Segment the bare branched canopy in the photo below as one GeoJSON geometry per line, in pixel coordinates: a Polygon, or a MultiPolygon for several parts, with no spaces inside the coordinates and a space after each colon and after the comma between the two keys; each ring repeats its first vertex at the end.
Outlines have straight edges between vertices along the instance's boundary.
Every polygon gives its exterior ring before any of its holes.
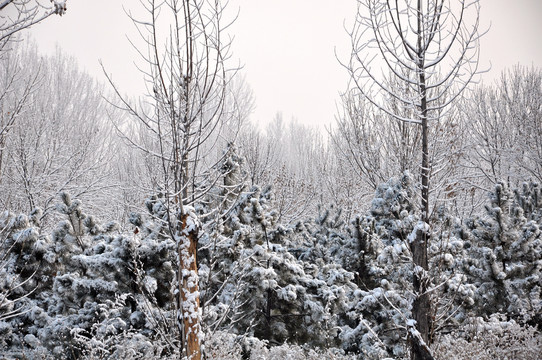
{"type": "Polygon", "coordinates": [[[219,141],[221,130],[237,120],[238,110],[229,108],[226,100],[230,94],[229,83],[238,68],[227,68],[225,64],[230,56],[231,39],[224,37],[223,31],[230,24],[223,21],[224,6],[217,2],[212,4],[202,1],[171,1],[159,2],[151,0],[142,2],[149,19],[141,20],[129,14],[138,30],[146,49],[133,45],[147,66],[140,69],[144,77],[148,91],[141,103],[135,104],[126,98],[114,87],[121,102],[120,107],[127,111],[136,122],[142,125],[141,129],[157,140],[152,147],[140,142],[123,130],[123,135],[132,145],[153,156],[162,163],[164,182],[167,192],[183,204],[190,204],[203,194],[195,188],[205,170],[214,166],[204,157],[209,151],[200,151],[204,145],[209,150],[219,141]]]}
{"type": "Polygon", "coordinates": [[[479,50],[479,11],[480,5],[478,1],[455,1],[445,0],[433,1],[365,0],[358,2],[358,13],[353,27],[349,32],[351,40],[352,52],[350,62],[344,65],[351,76],[351,91],[361,95],[384,112],[400,120],[420,124],[422,116],[422,100],[425,96],[428,121],[439,119],[443,113],[479,72],[478,66],[479,50]],[[398,109],[391,108],[390,104],[399,105],[398,109]]]}
{"type": "Polygon", "coordinates": [[[2,0],[0,3],[0,52],[4,49],[11,38],[17,33],[34,25],[55,14],[62,16],[66,11],[66,0],[2,0]]]}

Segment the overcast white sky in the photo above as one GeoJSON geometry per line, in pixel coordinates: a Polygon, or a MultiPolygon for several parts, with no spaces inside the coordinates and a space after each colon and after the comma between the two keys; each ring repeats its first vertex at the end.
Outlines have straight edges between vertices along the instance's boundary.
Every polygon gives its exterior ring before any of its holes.
{"type": "MultiPolygon", "coordinates": [[[[239,10],[239,16],[230,33],[235,36],[233,48],[233,59],[241,62],[244,66],[243,72],[256,97],[256,109],[252,117],[255,122],[265,123],[271,120],[277,112],[281,111],[285,119],[296,117],[302,123],[323,126],[333,122],[340,91],[345,89],[347,81],[346,73],[335,58],[335,48],[341,59],[346,60],[349,52],[348,38],[343,28],[344,22],[351,24],[355,16],[356,0],[231,0],[229,6],[232,14],[239,10]]],[[[97,60],[101,59],[123,91],[134,95],[143,90],[141,78],[133,63],[137,55],[126,39],[126,35],[134,36],[134,28],[122,9],[137,11],[142,8],[138,0],[94,0],[90,1],[68,0],[68,12],[61,18],[56,16],[33,28],[31,32],[43,51],[52,52],[57,43],[67,54],[76,57],[81,67],[100,80],[105,80],[97,60]]],[[[491,30],[481,41],[481,66],[486,67],[492,62],[492,69],[485,77],[485,82],[498,77],[503,68],[516,64],[533,65],[542,68],[542,44],[541,39],[542,0],[481,0],[482,7],[481,14],[482,27],[487,28],[491,21],[491,30]]]]}

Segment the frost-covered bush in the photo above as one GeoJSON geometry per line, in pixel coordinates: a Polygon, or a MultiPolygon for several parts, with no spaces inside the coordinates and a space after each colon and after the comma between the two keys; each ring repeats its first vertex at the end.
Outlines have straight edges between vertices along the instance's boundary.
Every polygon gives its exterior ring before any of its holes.
{"type": "Polygon", "coordinates": [[[412,278],[411,270],[407,269],[412,267],[411,256],[408,239],[419,219],[415,212],[413,183],[410,174],[406,173],[401,177],[393,178],[378,187],[370,208],[366,215],[357,217],[352,223],[350,241],[346,242],[343,257],[343,267],[348,270],[356,272],[358,285],[364,289],[369,289],[380,285],[380,280],[385,278],[404,288],[410,286],[412,278]]]}
{"type": "Polygon", "coordinates": [[[24,348],[26,343],[36,345],[35,337],[31,336],[25,337],[26,333],[21,330],[35,325],[31,319],[35,317],[41,326],[48,321],[47,313],[38,305],[48,298],[48,291],[52,285],[55,274],[59,267],[54,246],[49,236],[42,235],[39,225],[41,210],[36,208],[30,215],[15,215],[6,211],[0,217],[0,349],[7,349],[13,347],[24,348]]]}
{"type": "Polygon", "coordinates": [[[425,231],[429,234],[428,241],[429,270],[427,279],[434,313],[434,329],[438,331],[455,326],[465,319],[465,306],[472,305],[474,293],[474,287],[466,281],[464,274],[456,271],[464,256],[464,231],[459,220],[450,218],[444,209],[438,221],[434,219],[431,227],[421,221],[414,204],[415,192],[414,184],[409,174],[405,173],[401,177],[393,178],[378,187],[370,208],[366,215],[355,218],[349,229],[350,236],[339,252],[341,256],[336,260],[346,269],[356,273],[356,282],[359,288],[350,294],[351,307],[340,333],[343,348],[362,354],[365,358],[403,357],[408,355],[407,332],[411,319],[411,309],[415,296],[412,283],[414,267],[411,250],[411,244],[418,231],[425,231]]]}
{"type": "MultiPolygon", "coordinates": [[[[408,358],[407,335],[411,321],[413,265],[409,242],[418,229],[428,230],[428,225],[420,222],[415,210],[413,184],[408,173],[379,186],[369,211],[346,225],[341,219],[341,211],[331,207],[321,210],[318,217],[287,225],[282,224],[274,208],[272,188],[245,188],[229,169],[239,169],[239,162],[228,156],[222,170],[229,188],[215,188],[194,207],[203,221],[198,247],[201,300],[206,338],[204,351],[210,359],[341,359],[349,356],[371,359],[408,358]]],[[[122,231],[115,222],[103,223],[83,212],[81,202],[63,194],[57,209],[62,219],[52,231],[41,230],[39,209],[27,216],[5,213],[0,216],[0,353],[15,357],[54,358],[157,359],[179,358],[178,329],[176,325],[177,247],[169,235],[167,206],[162,195],[152,196],[146,202],[147,214],[130,214],[131,229],[122,231]]],[[[463,220],[451,217],[444,207],[439,210],[429,232],[430,289],[435,313],[435,354],[444,358],[531,356],[529,350],[509,346],[483,350],[499,339],[538,351],[540,335],[522,322],[540,324],[540,208],[539,188],[527,183],[521,191],[510,192],[502,185],[497,186],[484,217],[463,220]],[[499,312],[516,321],[504,321],[490,315],[499,312]],[[454,336],[462,348],[453,347],[454,336]]]]}
{"type": "Polygon", "coordinates": [[[440,207],[437,212],[437,216],[433,223],[432,234],[428,250],[429,262],[429,270],[433,283],[434,290],[431,294],[431,300],[435,315],[433,327],[436,333],[456,328],[468,317],[467,313],[471,310],[474,302],[475,287],[461,270],[463,261],[467,255],[471,235],[459,218],[452,217],[445,207],[440,207]]]}
{"type": "Polygon", "coordinates": [[[486,321],[479,317],[472,319],[454,333],[442,335],[437,338],[433,346],[433,356],[438,360],[456,359],[461,360],[503,360],[508,359],[539,360],[542,353],[542,335],[536,328],[529,326],[522,326],[514,321],[504,321],[499,314],[496,314],[486,321]]]}
{"type": "Polygon", "coordinates": [[[297,360],[330,360],[337,359],[345,360],[356,359],[356,355],[347,355],[342,350],[335,348],[331,348],[323,350],[318,349],[314,349],[304,346],[285,344],[274,346],[269,346],[268,342],[254,337],[248,337],[238,336],[220,331],[216,333],[207,341],[205,349],[207,358],[215,360],[239,360],[243,359],[256,360],[270,360],[274,359],[297,360]]]}
{"type": "Polygon", "coordinates": [[[299,222],[293,226],[290,238],[289,236],[291,252],[295,254],[300,259],[311,262],[319,259],[326,263],[333,263],[340,264],[344,261],[343,250],[345,246],[350,240],[350,236],[347,225],[343,219],[342,210],[331,205],[327,208],[319,208],[319,215],[313,219],[309,219],[299,222]]]}

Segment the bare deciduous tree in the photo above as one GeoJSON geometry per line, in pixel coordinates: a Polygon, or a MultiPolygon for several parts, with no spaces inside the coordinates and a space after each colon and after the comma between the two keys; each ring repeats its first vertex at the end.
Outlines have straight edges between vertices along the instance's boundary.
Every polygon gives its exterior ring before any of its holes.
{"type": "Polygon", "coordinates": [[[492,86],[481,85],[475,93],[473,101],[466,103],[464,108],[471,124],[469,133],[471,140],[470,149],[471,153],[466,165],[474,170],[474,174],[479,180],[473,179],[480,186],[488,190],[500,181],[506,181],[509,186],[517,186],[523,181],[532,178],[542,182],[542,164],[540,160],[542,155],[542,144],[540,140],[542,135],[542,127],[540,123],[542,112],[542,72],[538,69],[517,66],[510,70],[503,72],[499,82],[492,86]]]}
{"type": "Polygon", "coordinates": [[[39,65],[36,69],[30,64],[26,69],[31,71],[24,71],[21,65],[21,53],[17,51],[11,51],[4,55],[0,62],[0,100],[0,184],[5,172],[6,143],[8,138],[8,134],[12,131],[16,123],[16,119],[24,113],[25,107],[30,100],[31,96],[39,87],[41,75],[39,65]]]}
{"type": "Polygon", "coordinates": [[[396,174],[403,173],[408,170],[413,170],[418,159],[421,140],[421,132],[418,126],[413,125],[374,111],[374,107],[353,89],[342,96],[344,107],[343,113],[337,119],[337,124],[331,131],[331,138],[334,146],[341,155],[357,173],[359,178],[368,186],[370,191],[374,192],[378,186],[396,174]]]}
{"type": "Polygon", "coordinates": [[[0,163],[0,183],[4,169],[5,147],[9,132],[13,129],[17,118],[25,111],[25,107],[38,87],[40,78],[40,68],[28,69],[23,69],[19,61],[20,54],[10,52],[8,45],[18,33],[24,30],[54,14],[63,15],[66,11],[66,0],[51,0],[47,2],[40,0],[1,0],[0,5],[0,58],[2,58],[0,80],[0,163]]]}
{"type": "Polygon", "coordinates": [[[217,166],[221,159],[217,158],[215,149],[225,142],[223,137],[227,133],[234,136],[237,131],[224,131],[238,125],[242,112],[227,102],[231,80],[236,71],[225,66],[230,54],[231,40],[225,36],[224,29],[231,24],[224,22],[224,6],[220,1],[184,0],[168,0],[164,1],[142,0],[148,19],[142,20],[131,17],[147,47],[146,49],[137,49],[146,64],[146,69],[142,71],[149,90],[142,105],[135,105],[125,98],[115,86],[121,108],[128,112],[133,120],[141,125],[141,129],[154,138],[153,142],[140,143],[136,137],[123,136],[129,143],[160,164],[160,175],[159,191],[164,195],[167,214],[163,220],[167,221],[170,235],[177,242],[178,252],[177,287],[177,324],[179,329],[181,345],[187,357],[200,360],[202,335],[196,251],[200,229],[192,204],[202,198],[217,181],[219,176],[217,166]]]}
{"type": "Polygon", "coordinates": [[[96,84],[92,78],[78,69],[74,59],[62,53],[58,48],[53,56],[38,56],[36,43],[22,43],[0,60],[0,82],[9,84],[9,89],[0,99],[1,112],[0,123],[4,132],[0,132],[0,160],[3,165],[0,171],[0,188],[6,195],[0,202],[5,208],[28,212],[39,206],[44,210],[44,217],[49,215],[56,199],[60,193],[68,191],[80,198],[91,199],[103,211],[108,205],[107,195],[99,197],[98,193],[106,192],[112,184],[108,182],[108,166],[110,158],[111,128],[106,121],[106,102],[102,101],[103,86],[96,84]]]}
{"type": "MultiPolygon", "coordinates": [[[[355,98],[361,97],[374,106],[379,112],[399,121],[420,126],[421,136],[421,163],[420,172],[421,194],[421,212],[424,223],[429,224],[429,206],[430,180],[435,169],[430,156],[430,130],[433,125],[445,118],[447,111],[478,72],[479,2],[436,0],[423,1],[397,0],[359,0],[357,17],[350,33],[352,52],[350,61],[345,66],[349,73],[355,98]],[[381,62],[388,71],[381,71],[375,63],[375,59],[381,62]],[[474,16],[472,25],[468,25],[467,16],[474,16]]],[[[413,284],[416,297],[413,304],[413,314],[417,331],[411,331],[411,354],[414,359],[431,358],[429,347],[431,328],[431,305],[428,292],[430,280],[427,275],[428,265],[427,251],[428,237],[427,226],[420,228],[411,246],[415,268],[413,284]]]]}
{"type": "Polygon", "coordinates": [[[249,123],[243,130],[240,137],[240,142],[245,160],[246,167],[248,171],[251,185],[264,184],[269,182],[269,173],[278,161],[277,156],[278,144],[269,138],[253,125],[249,123]]]}

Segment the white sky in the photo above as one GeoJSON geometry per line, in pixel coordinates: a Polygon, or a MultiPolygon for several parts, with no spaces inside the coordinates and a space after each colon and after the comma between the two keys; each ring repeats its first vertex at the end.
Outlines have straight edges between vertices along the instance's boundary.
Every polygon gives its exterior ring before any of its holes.
{"type": "MultiPolygon", "coordinates": [[[[233,47],[233,60],[244,64],[243,72],[256,97],[256,109],[252,116],[253,120],[259,123],[269,122],[280,110],[286,120],[295,116],[301,123],[321,126],[333,123],[340,92],[346,88],[347,74],[335,58],[335,49],[342,60],[346,61],[349,50],[349,40],[343,28],[343,23],[352,24],[356,7],[356,0],[230,0],[229,8],[233,14],[239,9],[239,17],[231,29],[231,35],[235,36],[233,47]]],[[[67,0],[68,10],[65,16],[50,18],[30,31],[43,51],[52,52],[57,43],[67,54],[75,57],[81,67],[100,80],[105,80],[97,59],[102,61],[123,92],[136,95],[144,90],[140,75],[133,63],[138,56],[128,43],[126,35],[135,38],[134,27],[123,11],[123,6],[139,13],[141,6],[138,0],[67,0]]],[[[488,80],[496,78],[504,68],[517,64],[542,67],[542,44],[541,39],[542,0],[481,0],[482,7],[481,14],[482,27],[487,28],[491,21],[491,30],[481,41],[481,66],[485,68],[492,62],[492,70],[483,76],[488,80]]]]}

